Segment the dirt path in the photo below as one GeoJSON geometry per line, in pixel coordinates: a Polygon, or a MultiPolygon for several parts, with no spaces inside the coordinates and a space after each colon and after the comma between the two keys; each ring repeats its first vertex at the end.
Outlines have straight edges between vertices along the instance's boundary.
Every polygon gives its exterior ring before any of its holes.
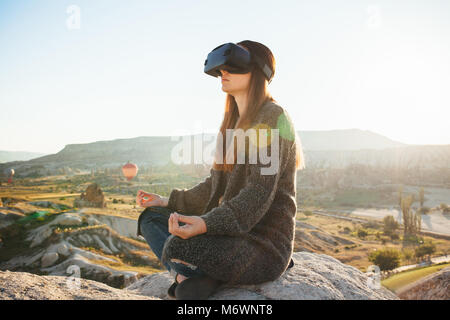
{"type": "MultiPolygon", "coordinates": [[[[397,222],[402,223],[402,215],[400,211],[396,209],[359,208],[360,209],[344,210],[346,209],[338,210],[314,210],[311,212],[318,214],[337,218],[357,222],[367,222],[367,220],[375,219],[381,221],[386,215],[392,215],[397,222]],[[367,219],[358,219],[358,216],[366,218],[367,219]]],[[[432,233],[441,234],[446,236],[450,235],[450,215],[445,215],[440,211],[433,211],[432,213],[426,214],[422,214],[422,231],[429,231],[432,233]]]]}

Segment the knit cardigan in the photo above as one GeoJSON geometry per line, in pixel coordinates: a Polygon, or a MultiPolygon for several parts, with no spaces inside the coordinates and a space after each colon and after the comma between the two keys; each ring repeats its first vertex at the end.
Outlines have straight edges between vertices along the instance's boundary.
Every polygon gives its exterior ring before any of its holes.
{"type": "MultiPolygon", "coordinates": [[[[273,100],[264,103],[252,123],[252,128],[264,128],[279,129],[278,137],[270,142],[279,144],[278,169],[274,174],[262,174],[260,169],[271,167],[270,163],[263,164],[258,155],[257,163],[246,158],[245,163],[236,163],[230,174],[226,187],[222,186],[225,174],[221,171],[211,168],[210,175],[202,182],[189,189],[172,189],[168,201],[168,208],[182,214],[200,216],[205,222],[207,229],[206,233],[185,239],[170,234],[163,248],[162,262],[178,259],[198,267],[212,277],[232,285],[257,284],[277,279],[288,267],[293,252],[295,228],[296,204],[296,149],[294,125],[288,113],[273,100]]],[[[271,156],[271,145],[264,146],[267,156],[271,156]]]]}

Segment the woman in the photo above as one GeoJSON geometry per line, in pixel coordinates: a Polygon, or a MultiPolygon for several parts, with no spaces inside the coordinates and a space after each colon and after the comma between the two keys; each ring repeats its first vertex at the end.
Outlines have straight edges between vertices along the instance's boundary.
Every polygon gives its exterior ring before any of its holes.
{"type": "Polygon", "coordinates": [[[139,217],[137,233],[143,235],[156,255],[175,277],[175,283],[168,289],[169,296],[179,299],[206,299],[222,285],[256,284],[277,279],[290,266],[294,242],[296,206],[296,170],[304,168],[304,160],[300,142],[288,113],[272,98],[267,88],[275,72],[275,60],[270,50],[261,43],[247,40],[236,44],[263,60],[271,69],[271,79],[255,64],[249,73],[242,74],[234,73],[228,68],[221,68],[222,90],[227,93],[225,113],[218,137],[215,160],[210,171],[211,175],[191,189],[174,189],[167,198],[140,190],[136,198],[137,204],[146,208],[139,217]],[[250,138],[245,141],[245,163],[236,161],[241,150],[236,151],[236,142],[228,147],[226,143],[219,144],[220,138],[226,136],[226,129],[257,130],[257,140],[250,138]],[[262,174],[262,169],[270,167],[258,157],[256,162],[248,160],[250,147],[256,145],[258,154],[272,155],[272,149],[277,150],[274,159],[276,172],[271,174],[262,174]],[[149,196],[153,199],[146,202],[142,199],[149,196]],[[267,140],[260,135],[266,134],[267,140]],[[259,129],[271,129],[264,132],[259,129]]]}

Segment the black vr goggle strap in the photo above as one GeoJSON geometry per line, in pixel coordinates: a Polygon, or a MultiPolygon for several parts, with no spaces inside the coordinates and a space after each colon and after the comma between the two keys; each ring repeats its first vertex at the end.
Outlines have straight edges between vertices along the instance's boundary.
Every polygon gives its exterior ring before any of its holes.
{"type": "Polygon", "coordinates": [[[259,57],[255,55],[252,55],[252,59],[255,61],[258,66],[262,71],[270,84],[273,73],[268,65],[259,57]]]}

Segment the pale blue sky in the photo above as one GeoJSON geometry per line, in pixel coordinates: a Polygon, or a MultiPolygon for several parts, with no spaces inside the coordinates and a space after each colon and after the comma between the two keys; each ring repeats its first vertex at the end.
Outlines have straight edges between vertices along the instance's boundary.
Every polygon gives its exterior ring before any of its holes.
{"type": "Polygon", "coordinates": [[[203,64],[207,54],[219,44],[250,39],[263,43],[271,49],[277,61],[276,75],[269,87],[273,96],[290,114],[297,130],[326,130],[356,128],[373,131],[399,141],[412,144],[449,144],[450,68],[450,1],[399,1],[332,0],[308,1],[185,1],[41,0],[37,1],[0,0],[0,105],[1,111],[0,150],[22,150],[49,153],[58,152],[67,144],[157,135],[174,135],[202,132],[217,132],[222,118],[225,94],[221,89],[220,79],[203,74],[203,64]],[[68,29],[66,22],[71,14],[66,11],[71,4],[80,7],[80,29],[68,29]]]}

